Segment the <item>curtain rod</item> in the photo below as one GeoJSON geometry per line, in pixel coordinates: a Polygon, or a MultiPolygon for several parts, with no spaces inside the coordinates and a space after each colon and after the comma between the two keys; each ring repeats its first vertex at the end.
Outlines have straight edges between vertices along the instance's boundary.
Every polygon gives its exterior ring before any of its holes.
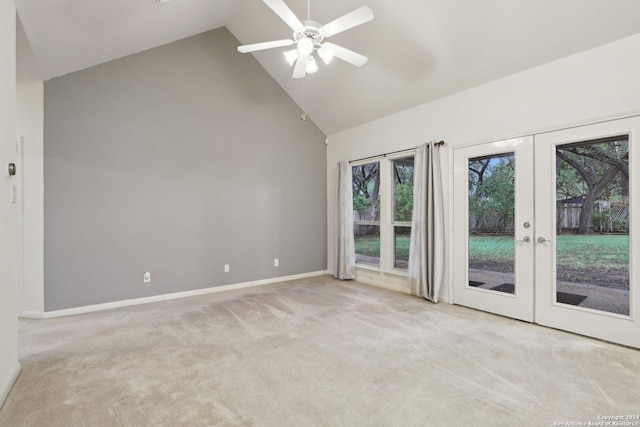
{"type": "MultiPolygon", "coordinates": [[[[349,163],[358,162],[364,160],[376,158],[381,157],[386,157],[386,156],[411,150],[413,149],[406,149],[404,150],[400,150],[387,153],[379,155],[371,156],[354,160],[349,161],[349,163]]],[[[441,146],[445,144],[445,142],[444,141],[440,141],[433,144],[436,146],[441,146]]]]}

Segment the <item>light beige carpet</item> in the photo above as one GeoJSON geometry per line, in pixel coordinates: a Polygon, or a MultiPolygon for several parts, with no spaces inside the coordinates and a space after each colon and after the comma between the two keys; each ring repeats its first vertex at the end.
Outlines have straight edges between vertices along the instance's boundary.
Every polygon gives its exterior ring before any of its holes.
{"type": "Polygon", "coordinates": [[[70,317],[20,321],[21,374],[0,413],[0,426],[212,426],[217,425],[308,426],[554,426],[554,422],[596,422],[600,416],[640,413],[640,351],[447,304],[432,305],[424,300],[351,282],[338,282],[328,276],[70,317]]]}

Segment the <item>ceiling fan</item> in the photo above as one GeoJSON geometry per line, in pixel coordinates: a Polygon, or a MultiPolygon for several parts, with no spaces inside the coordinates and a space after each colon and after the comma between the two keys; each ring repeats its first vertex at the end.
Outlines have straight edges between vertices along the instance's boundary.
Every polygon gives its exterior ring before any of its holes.
{"type": "Polygon", "coordinates": [[[242,53],[246,53],[275,48],[297,45],[296,49],[285,52],[285,57],[291,66],[295,63],[293,78],[303,78],[307,73],[311,74],[319,70],[313,51],[327,64],[331,61],[334,56],[353,65],[360,67],[367,63],[367,57],[335,44],[323,41],[327,38],[370,21],[374,19],[373,11],[367,6],[363,6],[323,26],[317,22],[310,20],[310,0],[308,0],[308,19],[304,21],[299,20],[283,0],[261,0],[268,6],[293,30],[293,38],[247,45],[239,46],[238,51],[242,53]]]}

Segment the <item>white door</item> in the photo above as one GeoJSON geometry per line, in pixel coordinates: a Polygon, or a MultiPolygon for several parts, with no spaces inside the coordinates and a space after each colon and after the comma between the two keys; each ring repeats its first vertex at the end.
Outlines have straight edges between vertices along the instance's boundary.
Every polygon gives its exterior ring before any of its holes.
{"type": "Polygon", "coordinates": [[[640,175],[637,169],[640,164],[640,118],[636,117],[543,134],[535,137],[536,263],[536,323],[640,348],[640,217],[640,175]],[[591,218],[585,218],[585,212],[591,212],[591,218]]]}
{"type": "Polygon", "coordinates": [[[454,299],[455,303],[531,322],[534,318],[533,307],[534,295],[533,264],[533,137],[524,137],[457,149],[454,152],[454,244],[457,253],[454,262],[454,299]]]}
{"type": "Polygon", "coordinates": [[[640,138],[640,118],[630,118],[542,134],[531,137],[502,141],[454,150],[454,247],[458,252],[454,272],[454,303],[581,334],[640,348],[640,293],[637,288],[640,281],[640,233],[636,224],[640,224],[640,192],[640,173],[632,169],[640,162],[638,145],[640,138]]]}

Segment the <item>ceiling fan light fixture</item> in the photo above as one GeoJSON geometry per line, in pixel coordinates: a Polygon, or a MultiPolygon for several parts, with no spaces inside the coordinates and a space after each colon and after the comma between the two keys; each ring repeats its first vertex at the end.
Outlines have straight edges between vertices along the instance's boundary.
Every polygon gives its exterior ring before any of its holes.
{"type": "Polygon", "coordinates": [[[314,46],[314,42],[308,37],[302,37],[298,42],[297,44],[299,53],[302,55],[309,55],[313,52],[314,46]]]}
{"type": "Polygon", "coordinates": [[[286,61],[290,64],[288,65],[293,65],[299,57],[299,53],[297,49],[292,49],[294,50],[285,51],[284,54],[286,61]]]}
{"type": "Polygon", "coordinates": [[[293,71],[292,78],[297,79],[303,78],[307,73],[311,74],[318,71],[318,65],[314,50],[327,66],[334,57],[358,67],[364,66],[367,62],[367,57],[335,44],[324,41],[328,38],[368,22],[374,19],[373,11],[368,6],[362,6],[324,25],[311,19],[310,8],[310,0],[307,0],[307,20],[300,21],[283,0],[261,0],[293,30],[292,38],[238,46],[237,50],[242,53],[249,53],[283,47],[295,46],[296,50],[284,52],[285,58],[290,65],[295,65],[293,71]]]}
{"type": "Polygon", "coordinates": [[[310,56],[306,59],[306,63],[305,72],[309,74],[313,74],[318,71],[318,66],[314,57],[310,56]]]}
{"type": "Polygon", "coordinates": [[[318,54],[327,66],[331,62],[334,56],[334,52],[330,48],[323,46],[322,46],[317,50],[318,54]]]}

